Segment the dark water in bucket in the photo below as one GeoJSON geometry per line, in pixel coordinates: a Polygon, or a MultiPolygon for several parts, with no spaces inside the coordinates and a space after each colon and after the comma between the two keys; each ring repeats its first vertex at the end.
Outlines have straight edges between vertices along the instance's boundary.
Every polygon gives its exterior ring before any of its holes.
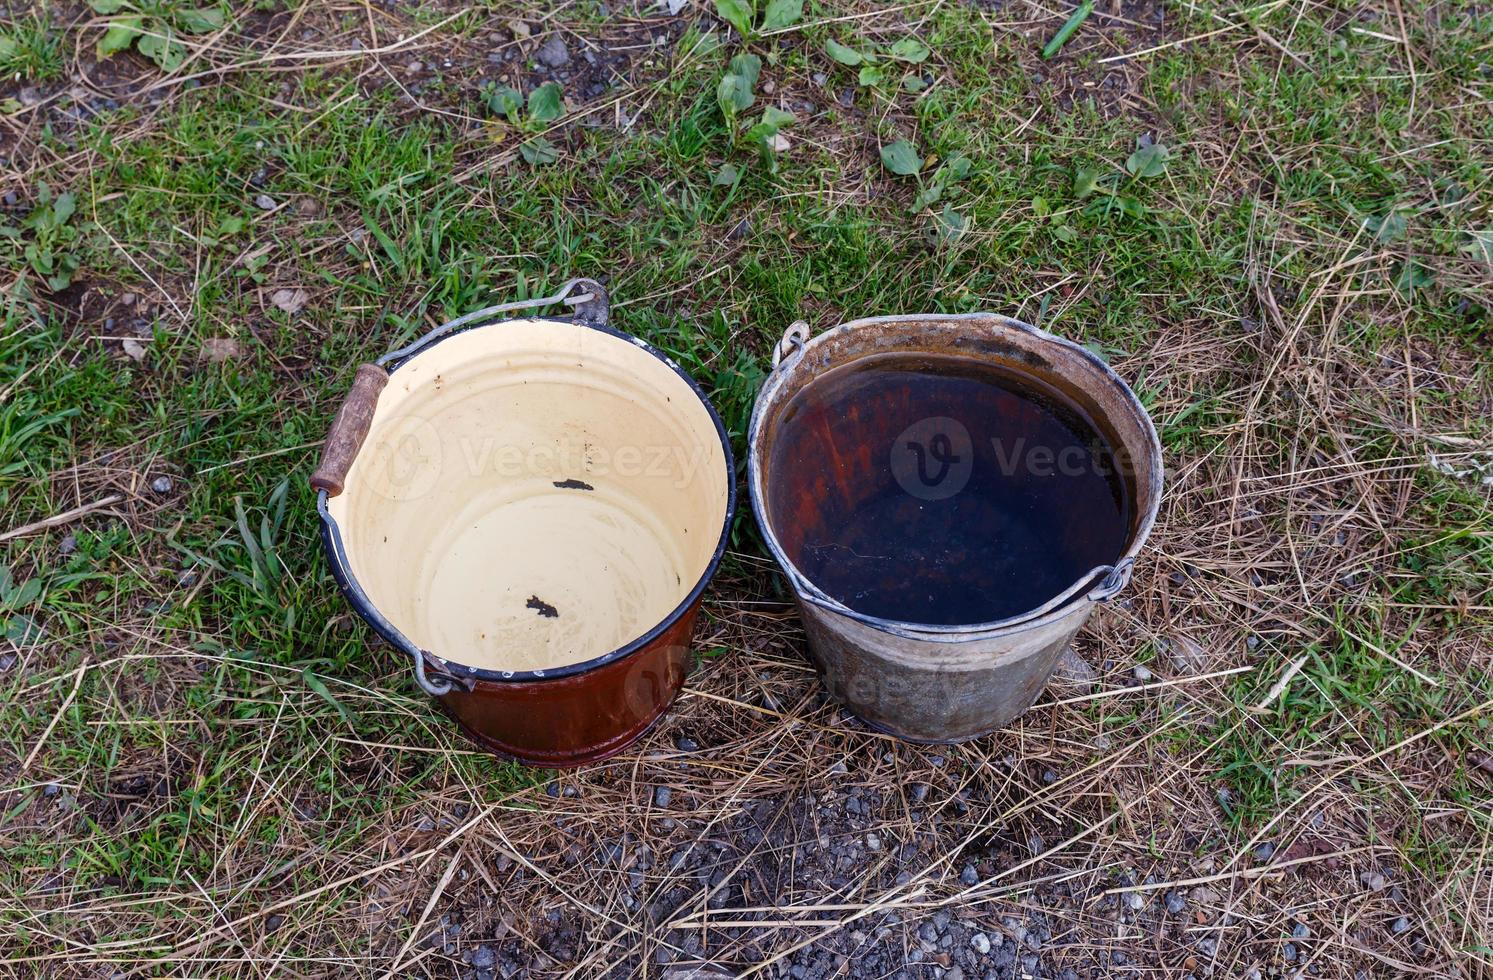
{"type": "Polygon", "coordinates": [[[1123,554],[1134,501],[1117,469],[1113,449],[1078,406],[1058,391],[1034,379],[967,357],[896,353],[870,356],[833,370],[795,394],[778,419],[768,461],[767,503],[774,528],[790,559],[819,589],[859,612],[886,619],[936,625],[967,625],[997,620],[1034,609],[1058,595],[1095,566],[1113,563],[1123,554]]]}

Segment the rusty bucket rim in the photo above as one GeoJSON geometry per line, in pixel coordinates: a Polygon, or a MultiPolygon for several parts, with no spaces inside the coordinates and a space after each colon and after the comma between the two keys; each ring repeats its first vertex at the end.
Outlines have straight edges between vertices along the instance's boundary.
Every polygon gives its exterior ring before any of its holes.
{"type": "Polygon", "coordinates": [[[639,336],[578,316],[524,316],[462,323],[462,317],[436,329],[430,342],[398,357],[393,364],[383,365],[391,377],[401,368],[448,339],[471,331],[521,322],[539,322],[583,327],[603,333],[648,352],[667,366],[686,383],[710,417],[724,456],[727,493],[720,535],[704,571],[680,603],[644,633],[622,645],[590,659],[551,668],[508,671],[474,667],[418,647],[393,625],[369,599],[341,554],[340,528],[325,506],[326,490],[319,491],[318,509],[323,547],[332,573],[341,593],[361,619],[385,640],[414,658],[418,669],[426,661],[464,690],[471,690],[477,682],[505,684],[541,683],[585,674],[625,658],[648,646],[679,620],[700,599],[722,562],[735,518],[738,499],[735,460],[728,433],[719,414],[702,387],[674,359],[639,336]]]}
{"type": "Polygon", "coordinates": [[[977,641],[998,633],[1030,630],[1068,614],[1074,601],[1102,602],[1119,593],[1129,582],[1136,557],[1148,539],[1158,516],[1163,484],[1162,447],[1153,421],[1133,389],[1101,358],[1085,346],[1009,316],[989,311],[957,314],[938,313],[881,315],[846,321],[805,340],[806,325],[791,325],[777,349],[773,369],[758,391],[748,429],[748,495],[764,541],[802,600],[887,633],[910,639],[949,642],[977,641]],[[881,618],[855,610],[820,590],[787,555],[772,526],[763,485],[765,468],[760,449],[767,413],[794,368],[811,349],[832,339],[865,327],[892,325],[913,322],[980,325],[997,330],[1017,330],[1039,340],[1065,347],[1093,365],[1118,392],[1140,426],[1151,453],[1144,483],[1153,489],[1150,506],[1141,516],[1128,546],[1112,566],[1099,566],[1083,574],[1072,586],[1038,607],[1005,619],[975,624],[929,624],[881,618]]]}

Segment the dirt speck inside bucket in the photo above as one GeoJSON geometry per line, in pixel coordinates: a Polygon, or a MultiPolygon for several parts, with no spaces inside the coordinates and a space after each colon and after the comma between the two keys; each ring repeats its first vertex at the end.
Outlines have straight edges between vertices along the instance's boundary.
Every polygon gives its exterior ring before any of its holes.
{"type": "Polygon", "coordinates": [[[973,625],[1021,614],[1051,600],[1096,566],[1113,563],[1122,555],[1133,518],[1134,500],[1109,442],[1074,401],[1039,379],[984,361],[949,355],[891,353],[868,356],[829,371],[797,392],[782,409],[768,454],[767,501],[772,526],[790,560],[819,589],[858,612],[890,620],[935,625],[973,625]]]}

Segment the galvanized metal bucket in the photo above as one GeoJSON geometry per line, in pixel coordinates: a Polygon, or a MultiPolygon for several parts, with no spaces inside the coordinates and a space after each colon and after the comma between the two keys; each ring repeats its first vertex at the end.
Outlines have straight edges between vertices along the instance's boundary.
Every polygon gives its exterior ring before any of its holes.
{"type": "Polygon", "coordinates": [[[775,350],[773,371],[757,397],[749,432],[749,493],[764,539],[791,583],[808,637],[810,653],[829,693],[871,726],[913,742],[956,742],[986,734],[1011,722],[1033,703],[1049,679],[1058,658],[1096,606],[1122,591],[1156,518],[1162,491],[1161,449],[1154,426],[1137,397],[1103,360],[1081,346],[1005,316],[982,314],[875,317],[848,322],[810,340],[805,323],[791,326],[775,350]],[[767,504],[774,475],[770,466],[772,444],[786,424],[782,412],[794,395],[827,373],[868,356],[888,353],[943,354],[987,361],[1056,389],[1083,410],[1110,445],[1134,506],[1121,555],[1093,569],[1037,607],[999,621],[956,625],[935,625],[882,619],[857,611],[822,590],[795,564],[785,543],[794,528],[778,526],[767,504]]]}

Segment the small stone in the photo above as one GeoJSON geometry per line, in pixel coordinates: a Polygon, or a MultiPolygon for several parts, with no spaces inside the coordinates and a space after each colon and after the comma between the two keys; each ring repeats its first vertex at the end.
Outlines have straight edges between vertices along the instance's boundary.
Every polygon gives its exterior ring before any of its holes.
{"type": "Polygon", "coordinates": [[[655,788],[653,795],[653,801],[654,805],[660,808],[667,808],[671,800],[672,794],[671,788],[667,786],[660,786],[655,788]]]}
{"type": "Polygon", "coordinates": [[[1376,892],[1381,891],[1386,887],[1387,883],[1385,876],[1378,872],[1366,872],[1361,876],[1361,880],[1364,886],[1370,890],[1376,892]]]}
{"type": "Polygon", "coordinates": [[[1081,658],[1069,647],[1065,647],[1059,656],[1051,679],[1060,684],[1088,691],[1092,690],[1099,682],[1099,674],[1094,668],[1081,658]]]}
{"type": "Polygon", "coordinates": [[[286,916],[279,914],[272,914],[267,917],[265,922],[266,930],[272,932],[276,931],[283,925],[286,920],[286,916]]]}
{"type": "Polygon", "coordinates": [[[1297,923],[1292,932],[1292,938],[1299,940],[1303,940],[1309,938],[1311,934],[1309,926],[1304,923],[1297,923]]]}
{"type": "Polygon", "coordinates": [[[938,938],[938,931],[934,924],[930,921],[925,923],[919,928],[918,933],[919,938],[929,943],[936,943],[938,938]]]}
{"type": "Polygon", "coordinates": [[[265,211],[272,211],[278,206],[273,198],[266,194],[261,194],[254,197],[253,204],[258,208],[265,211]]]}
{"type": "Polygon", "coordinates": [[[126,338],[121,343],[121,347],[124,353],[132,360],[138,363],[143,362],[146,356],[146,347],[139,341],[132,338],[126,338]]]}
{"type": "Polygon", "coordinates": [[[923,803],[928,797],[930,790],[929,784],[923,783],[914,783],[909,790],[909,796],[913,803],[923,803]]]}
{"type": "Polygon", "coordinates": [[[866,836],[865,840],[867,848],[873,851],[879,851],[882,847],[882,842],[880,838],[877,834],[871,833],[866,836]]]}
{"type": "Polygon", "coordinates": [[[550,68],[561,68],[570,62],[570,56],[568,50],[563,40],[558,36],[552,35],[540,46],[535,56],[539,63],[550,68]]]}
{"type": "Polygon", "coordinates": [[[970,945],[975,951],[981,955],[985,955],[989,953],[991,949],[991,943],[988,937],[984,933],[980,932],[973,935],[970,940],[970,945]]]}
{"type": "Polygon", "coordinates": [[[1186,910],[1187,904],[1187,900],[1180,892],[1174,891],[1169,891],[1165,897],[1165,906],[1168,912],[1172,914],[1179,914],[1186,910]]]}
{"type": "Polygon", "coordinates": [[[1133,911],[1138,911],[1144,906],[1145,902],[1144,896],[1139,892],[1132,891],[1125,894],[1123,900],[1124,906],[1133,911]]]}
{"type": "Polygon", "coordinates": [[[59,544],[59,552],[63,555],[69,555],[75,552],[77,548],[77,541],[76,536],[72,534],[68,534],[63,538],[59,544]]]}
{"type": "Polygon", "coordinates": [[[815,85],[823,86],[827,83],[828,77],[826,73],[820,72],[816,72],[811,75],[811,78],[815,85]]]}
{"type": "Polygon", "coordinates": [[[1254,848],[1252,853],[1255,860],[1261,862],[1266,862],[1271,860],[1275,852],[1275,845],[1271,842],[1263,842],[1254,848]]]}
{"type": "Polygon", "coordinates": [[[980,880],[979,873],[973,864],[968,864],[961,873],[960,878],[961,883],[967,886],[973,886],[978,884],[980,880]]]}
{"type": "Polygon", "coordinates": [[[1395,920],[1391,927],[1391,932],[1396,935],[1404,933],[1410,929],[1410,923],[1407,917],[1402,916],[1395,920]]]}
{"type": "Polygon", "coordinates": [[[699,744],[693,739],[687,736],[680,736],[675,739],[675,745],[678,750],[684,752],[697,752],[700,748],[699,744]]]}
{"type": "Polygon", "coordinates": [[[155,478],[150,485],[152,490],[157,493],[164,494],[171,492],[173,488],[173,482],[170,477],[165,475],[155,478]]]}
{"type": "Polygon", "coordinates": [[[417,73],[422,70],[424,66],[422,62],[418,60],[412,60],[406,67],[406,71],[409,73],[417,73]]]}
{"type": "Polygon", "coordinates": [[[242,352],[239,344],[236,340],[229,338],[208,338],[203,341],[200,354],[201,359],[209,363],[221,363],[238,358],[242,352]]]}
{"type": "Polygon", "coordinates": [[[532,31],[530,27],[526,22],[516,19],[508,21],[505,25],[517,40],[526,40],[531,37],[532,31]]]}
{"type": "Polygon", "coordinates": [[[1133,675],[1137,681],[1144,683],[1154,679],[1154,675],[1150,669],[1143,665],[1136,665],[1133,669],[1133,675]]]}
{"type": "Polygon", "coordinates": [[[733,226],[728,234],[728,238],[735,241],[740,241],[748,238],[752,234],[753,228],[752,222],[748,218],[743,218],[733,226]]]}
{"type": "Polygon", "coordinates": [[[1042,780],[1044,784],[1050,785],[1056,782],[1058,778],[1058,775],[1054,770],[1048,769],[1042,773],[1042,780]]]}
{"type": "Polygon", "coordinates": [[[1282,949],[1282,957],[1289,962],[1294,962],[1298,956],[1298,952],[1296,946],[1291,943],[1286,943],[1282,949]]]}

